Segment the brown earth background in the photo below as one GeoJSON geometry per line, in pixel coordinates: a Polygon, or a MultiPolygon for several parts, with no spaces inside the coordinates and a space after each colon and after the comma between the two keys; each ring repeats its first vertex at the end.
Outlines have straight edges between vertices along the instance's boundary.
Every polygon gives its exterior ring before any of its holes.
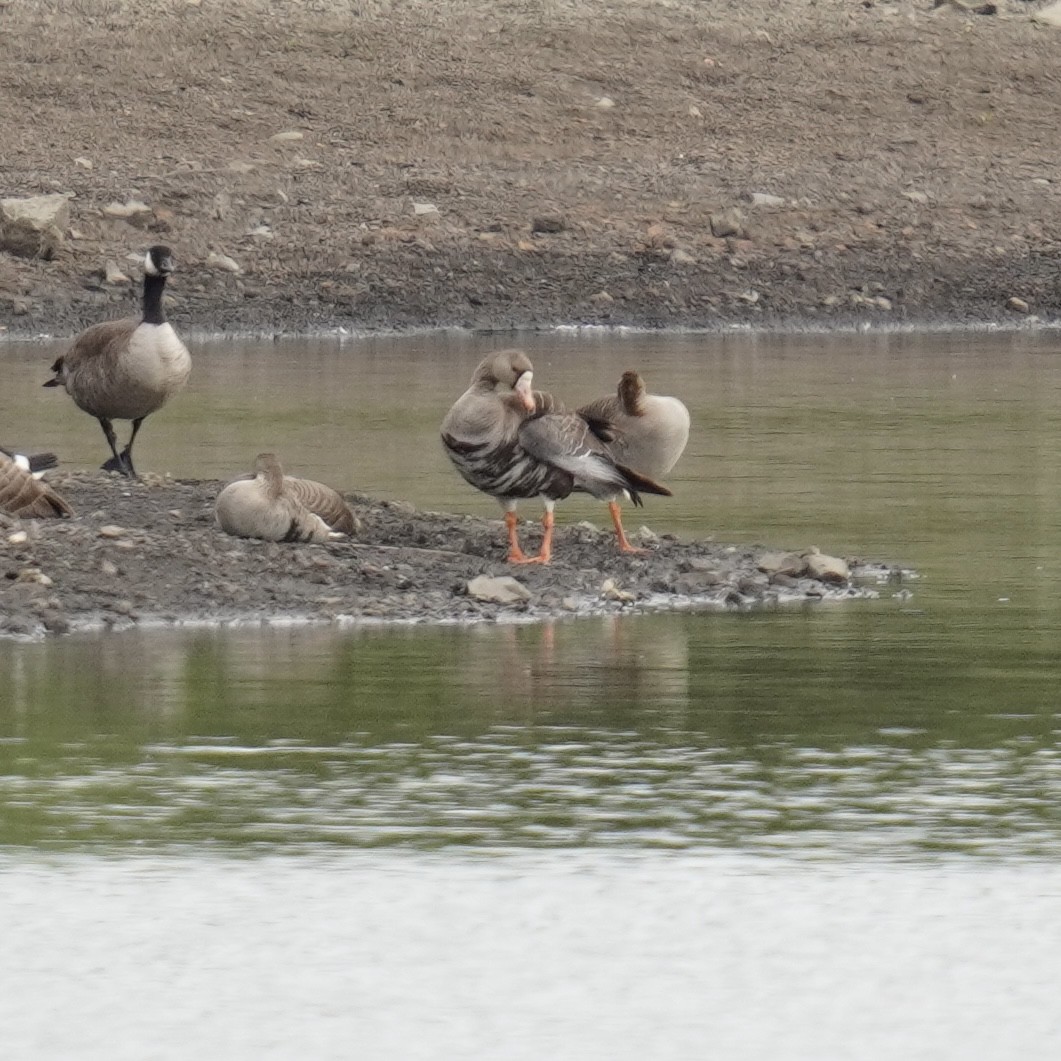
{"type": "Polygon", "coordinates": [[[136,281],[133,254],[158,241],[173,246],[180,271],[171,287],[171,318],[186,332],[458,325],[488,328],[576,323],[672,326],[958,323],[1057,318],[1061,300],[1061,30],[1032,20],[1043,3],[1001,2],[993,15],[917,1],[760,0],[577,2],[208,0],[0,0],[0,197],[68,192],[71,228],[55,261],[27,260],[0,253],[0,331],[62,335],[135,306],[136,283],[105,282],[108,260],[136,281]],[[107,216],[106,207],[134,199],[151,209],[128,220],[107,216]]]}

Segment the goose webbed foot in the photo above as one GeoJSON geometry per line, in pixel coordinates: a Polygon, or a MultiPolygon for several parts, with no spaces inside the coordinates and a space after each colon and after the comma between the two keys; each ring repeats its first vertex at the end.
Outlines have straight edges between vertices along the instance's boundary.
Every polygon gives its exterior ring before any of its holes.
{"type": "Polygon", "coordinates": [[[102,470],[118,473],[129,478],[138,478],[137,474],[131,460],[131,455],[128,449],[122,451],[119,455],[109,458],[102,466],[102,470]]]}

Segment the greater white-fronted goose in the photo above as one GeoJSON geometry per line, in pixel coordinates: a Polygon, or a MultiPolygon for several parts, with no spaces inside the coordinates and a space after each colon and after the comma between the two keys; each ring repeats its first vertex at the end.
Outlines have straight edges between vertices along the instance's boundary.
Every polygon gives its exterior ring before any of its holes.
{"type": "Polygon", "coordinates": [[[669,495],[669,489],[615,461],[580,416],[565,412],[551,396],[532,390],[533,367],[525,352],[509,349],[487,356],[476,369],[469,387],[448,412],[440,428],[444,449],[466,482],[498,500],[504,509],[510,563],[548,563],[551,558],[555,503],[576,490],[585,491],[602,500],[623,492],[640,505],[640,491],[669,495]],[[519,500],[539,496],[543,499],[545,510],[542,521],[544,531],[540,554],[528,558],[518,544],[516,507],[519,500]]]}
{"type": "MultiPolygon", "coordinates": [[[[21,455],[9,455],[8,451],[0,449],[0,512],[22,518],[48,518],[73,516],[73,509],[52,487],[38,478],[30,469],[30,458],[21,457],[27,466],[23,467],[18,459],[21,455]]],[[[42,455],[54,459],[54,454],[42,455]]]]}
{"type": "Polygon", "coordinates": [[[185,385],[192,367],[189,351],[168,322],[161,302],[167,278],[173,270],[172,254],[167,246],[155,245],[147,251],[144,262],[143,317],[102,323],[91,327],[77,336],[68,350],[52,364],[53,377],[43,385],[47,387],[63,386],[78,407],[98,419],[113,455],[102,467],[134,478],[136,474],[131,457],[132,446],[144,419],[162,406],[185,385]],[[132,420],[132,431],[126,447],[119,453],[112,421],[116,419],[132,420]]]}
{"type": "MultiPolygon", "coordinates": [[[[604,443],[615,460],[653,479],[663,478],[671,471],[686,448],[690,429],[690,415],[684,403],[679,398],[649,394],[642,378],[636,371],[627,371],[621,376],[616,395],[599,399],[579,408],[577,412],[588,424],[593,434],[604,443]]],[[[617,492],[607,500],[621,551],[642,552],[629,543],[622,526],[620,500],[623,493],[617,492]]]]}
{"type": "Polygon", "coordinates": [[[218,496],[215,507],[217,521],[222,530],[232,535],[275,541],[324,542],[355,533],[361,524],[337,490],[315,481],[285,476],[279,461],[273,453],[258,454],[254,476],[243,476],[227,485],[218,496]]]}

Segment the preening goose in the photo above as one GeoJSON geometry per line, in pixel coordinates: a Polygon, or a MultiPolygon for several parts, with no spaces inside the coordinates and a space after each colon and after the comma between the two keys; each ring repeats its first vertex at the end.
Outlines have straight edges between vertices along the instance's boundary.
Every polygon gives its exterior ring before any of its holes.
{"type": "MultiPolygon", "coordinates": [[[[649,394],[642,378],[636,371],[627,371],[621,376],[616,395],[602,398],[579,408],[577,412],[589,425],[592,432],[603,442],[615,460],[653,479],[663,478],[672,470],[687,445],[690,428],[690,416],[687,408],[679,398],[649,394]]],[[[628,542],[622,525],[620,503],[621,491],[607,499],[621,551],[642,552],[628,542]]]]}
{"type": "Polygon", "coordinates": [[[444,449],[464,479],[481,491],[496,498],[504,508],[510,563],[548,563],[551,558],[555,503],[576,489],[603,499],[625,492],[639,505],[641,491],[669,495],[669,489],[615,461],[580,416],[565,412],[551,396],[532,390],[533,366],[523,351],[505,350],[486,357],[476,369],[469,387],[448,412],[440,428],[444,449]],[[527,557],[518,544],[516,507],[519,499],[541,496],[544,502],[543,539],[539,555],[527,557]]]}
{"type": "MultiPolygon", "coordinates": [[[[23,467],[17,458],[22,455],[11,455],[5,450],[0,450],[0,512],[22,518],[47,518],[73,516],[73,511],[69,504],[50,486],[36,477],[29,467],[23,467]]],[[[21,458],[29,464],[30,458],[21,458]]],[[[44,455],[54,459],[54,454],[44,455]]]]}
{"type": "Polygon", "coordinates": [[[63,386],[78,407],[98,419],[113,455],[102,467],[135,478],[131,450],[143,420],[184,387],[192,367],[189,352],[165,317],[162,301],[166,280],[174,268],[170,249],[160,245],[149,248],[144,261],[143,311],[141,320],[133,318],[98,324],[82,332],[52,367],[55,376],[43,385],[47,387],[63,386]],[[132,431],[126,447],[119,453],[112,421],[116,419],[132,420],[132,431]]]}
{"type": "Polygon", "coordinates": [[[264,453],[257,456],[254,476],[244,476],[228,484],[220,493],[215,504],[216,520],[223,531],[233,535],[275,541],[324,542],[355,533],[361,524],[338,492],[319,482],[286,476],[275,454],[264,453]]]}

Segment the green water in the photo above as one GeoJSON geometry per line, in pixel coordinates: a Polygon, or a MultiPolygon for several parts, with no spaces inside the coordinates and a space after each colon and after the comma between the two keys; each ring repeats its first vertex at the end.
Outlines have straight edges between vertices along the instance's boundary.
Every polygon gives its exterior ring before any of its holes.
{"type": "MultiPolygon", "coordinates": [[[[525,336],[539,382],[575,404],[605,392],[629,365],[691,405],[695,429],[669,498],[636,516],[660,531],[856,554],[916,568],[919,578],[881,586],[879,599],[746,614],[677,614],[485,627],[151,629],[0,646],[0,1016],[6,1054],[23,1059],[344,1058],[469,1059],[689,1059],[711,1051],[735,1061],[837,1057],[1053,1061],[1059,1048],[1060,871],[1061,356],[1053,333],[1018,336],[787,337],[525,336]]],[[[194,344],[190,390],[145,425],[137,462],[145,470],[227,478],[271,448],[297,473],[440,510],[495,513],[449,469],[435,438],[439,421],[493,336],[430,336],[357,342],[194,344]]],[[[40,384],[54,348],[0,345],[2,442],[57,450],[72,467],[94,467],[105,455],[98,427],[40,384]]],[[[600,505],[564,503],[560,520],[603,519],[600,505]]]]}

